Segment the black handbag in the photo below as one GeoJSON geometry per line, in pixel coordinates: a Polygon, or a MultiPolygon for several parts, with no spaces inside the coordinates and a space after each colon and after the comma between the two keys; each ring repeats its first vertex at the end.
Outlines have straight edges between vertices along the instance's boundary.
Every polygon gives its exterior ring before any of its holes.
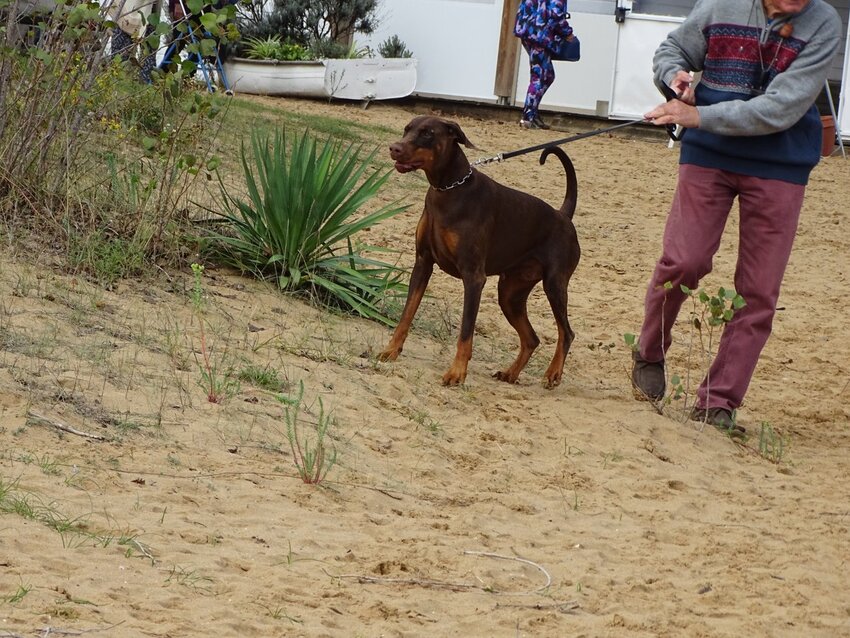
{"type": "Polygon", "coordinates": [[[550,49],[551,57],[554,60],[575,62],[580,60],[580,42],[578,37],[573,34],[572,40],[563,39],[558,42],[553,44],[552,48],[550,49]]]}

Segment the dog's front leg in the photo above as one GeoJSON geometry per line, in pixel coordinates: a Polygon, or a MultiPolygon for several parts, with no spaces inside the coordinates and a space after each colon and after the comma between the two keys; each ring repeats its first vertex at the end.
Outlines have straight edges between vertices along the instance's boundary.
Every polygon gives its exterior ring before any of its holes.
{"type": "Polygon", "coordinates": [[[442,376],[443,385],[456,385],[464,383],[467,373],[468,363],[472,355],[472,344],[483,288],[486,282],[486,275],[482,272],[463,276],[464,294],[463,313],[455,358],[449,370],[442,376]]]}
{"type": "Polygon", "coordinates": [[[433,260],[418,253],[417,255],[408,288],[408,294],[401,318],[388,344],[378,357],[382,361],[395,361],[402,351],[404,343],[408,335],[411,324],[423,297],[433,271],[434,264],[433,260]]]}

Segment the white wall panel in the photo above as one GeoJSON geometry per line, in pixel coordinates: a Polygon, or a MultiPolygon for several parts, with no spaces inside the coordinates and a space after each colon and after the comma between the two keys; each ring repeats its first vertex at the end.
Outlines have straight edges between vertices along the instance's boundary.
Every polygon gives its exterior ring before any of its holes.
{"type": "Polygon", "coordinates": [[[497,101],[493,92],[503,0],[384,0],[379,12],[380,23],[377,31],[368,38],[357,36],[358,44],[367,44],[374,49],[388,37],[397,34],[418,59],[418,75],[415,93],[421,95],[491,102],[497,101]]]}
{"type": "Polygon", "coordinates": [[[616,58],[612,94],[611,116],[629,119],[637,119],[653,107],[663,101],[663,97],[653,83],[652,70],[652,61],[656,49],[669,33],[681,23],[682,19],[657,16],[631,16],[621,26],[616,48],[616,58]]]}
{"type": "MultiPolygon", "coordinates": [[[[555,61],[556,80],[543,97],[541,110],[566,111],[608,117],[608,112],[615,57],[615,46],[618,26],[615,22],[613,15],[588,14],[571,12],[571,24],[581,43],[581,60],[577,62],[555,61]]],[[[528,55],[522,50],[516,93],[516,105],[523,106],[529,80],[529,68],[528,55]]]]}
{"type": "Polygon", "coordinates": [[[850,103],[850,70],[850,30],[848,30],[847,40],[845,50],[845,54],[843,72],[843,77],[841,87],[841,96],[839,104],[838,119],[838,126],[842,140],[850,140],[850,103]]]}

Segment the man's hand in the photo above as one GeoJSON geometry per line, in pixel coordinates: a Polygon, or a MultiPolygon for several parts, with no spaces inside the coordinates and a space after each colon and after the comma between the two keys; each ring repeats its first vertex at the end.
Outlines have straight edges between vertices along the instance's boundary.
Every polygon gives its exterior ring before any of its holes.
{"type": "Polygon", "coordinates": [[[693,74],[682,70],[679,70],[673,79],[670,84],[670,88],[674,91],[680,100],[690,105],[695,105],[695,95],[692,88],[693,74]]]}
{"type": "Polygon", "coordinates": [[[655,125],[677,124],[687,128],[698,128],[700,124],[700,117],[697,108],[680,100],[676,99],[660,105],[644,115],[645,119],[655,125]]]}
{"type": "Polygon", "coordinates": [[[700,123],[700,116],[695,104],[695,96],[692,86],[693,77],[691,73],[680,70],[670,83],[670,88],[678,97],[658,106],[643,116],[654,125],[666,125],[673,124],[680,125],[686,128],[698,128],[700,123]]]}

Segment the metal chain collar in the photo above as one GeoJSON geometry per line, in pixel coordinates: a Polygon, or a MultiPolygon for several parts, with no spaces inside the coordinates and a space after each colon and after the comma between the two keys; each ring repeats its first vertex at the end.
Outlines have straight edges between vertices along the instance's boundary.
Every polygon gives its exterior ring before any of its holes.
{"type": "Polygon", "coordinates": [[[444,187],[433,187],[437,190],[442,191],[448,191],[460,186],[467,182],[472,175],[474,171],[470,165],[470,169],[467,175],[461,179],[456,181],[448,186],[444,187]]]}
{"type": "Polygon", "coordinates": [[[470,166],[477,166],[486,165],[492,163],[499,162],[503,161],[503,154],[499,153],[498,155],[492,157],[486,158],[482,158],[475,161],[470,166]]]}

